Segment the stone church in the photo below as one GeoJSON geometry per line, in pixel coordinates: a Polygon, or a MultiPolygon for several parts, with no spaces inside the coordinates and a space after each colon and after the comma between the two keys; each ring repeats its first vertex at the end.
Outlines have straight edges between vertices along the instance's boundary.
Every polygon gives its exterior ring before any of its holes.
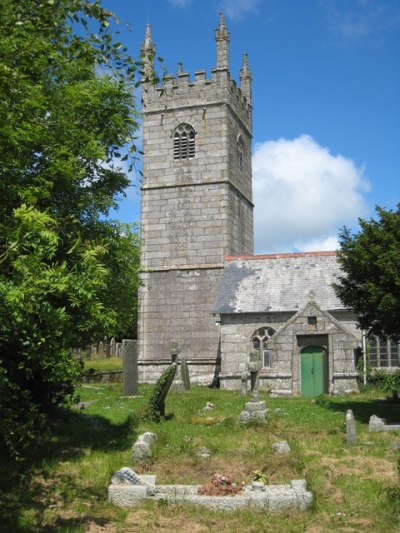
{"type": "MultiPolygon", "coordinates": [[[[141,381],[153,382],[170,361],[170,348],[173,343],[178,343],[180,354],[187,358],[192,378],[204,383],[219,382],[221,388],[237,389],[248,369],[250,353],[258,355],[261,361],[260,384],[273,394],[314,396],[323,392],[338,393],[354,390],[357,386],[355,360],[361,345],[361,334],[352,313],[344,308],[332,289],[332,283],[340,271],[334,252],[286,254],[253,256],[253,210],[251,153],[252,131],[252,76],[245,53],[237,85],[229,70],[229,34],[222,14],[216,32],[216,65],[209,78],[203,70],[196,71],[192,80],[179,63],[177,75],[168,77],[161,88],[144,81],[142,97],[143,109],[143,174],[141,215],[143,284],[140,292],[138,332],[139,348],[139,369],[141,381]]],[[[148,25],[142,49],[145,77],[153,72],[155,47],[148,25]]]]}

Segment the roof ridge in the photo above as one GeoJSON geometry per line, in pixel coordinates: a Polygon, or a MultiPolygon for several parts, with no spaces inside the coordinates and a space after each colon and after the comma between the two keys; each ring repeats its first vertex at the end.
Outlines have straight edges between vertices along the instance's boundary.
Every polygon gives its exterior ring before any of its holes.
{"type": "Polygon", "coordinates": [[[246,260],[254,260],[273,259],[296,258],[307,257],[330,256],[336,256],[338,251],[315,251],[313,252],[305,252],[285,253],[267,254],[255,255],[251,255],[225,256],[225,261],[246,260]]]}

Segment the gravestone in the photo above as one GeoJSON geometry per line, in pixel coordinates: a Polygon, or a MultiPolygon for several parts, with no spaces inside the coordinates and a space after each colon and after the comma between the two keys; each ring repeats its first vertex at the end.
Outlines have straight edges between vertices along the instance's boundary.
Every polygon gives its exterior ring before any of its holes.
{"type": "Polygon", "coordinates": [[[180,352],[178,342],[174,341],[170,343],[172,344],[171,345],[170,352],[172,363],[175,363],[180,352]]]}
{"type": "Polygon", "coordinates": [[[249,422],[254,421],[263,423],[265,420],[266,412],[266,408],[265,401],[253,401],[255,400],[245,403],[245,409],[240,413],[239,418],[239,422],[249,422]]]}
{"type": "Polygon", "coordinates": [[[259,374],[262,367],[260,356],[260,352],[257,350],[250,350],[250,356],[249,367],[251,378],[251,388],[252,394],[254,399],[258,399],[259,395],[259,374]]]}
{"type": "Polygon", "coordinates": [[[116,357],[121,357],[122,355],[122,343],[118,342],[116,342],[115,353],[116,357]]]}
{"type": "Polygon", "coordinates": [[[188,367],[187,360],[184,356],[183,358],[182,356],[180,366],[181,376],[182,382],[185,390],[190,390],[191,386],[190,381],[189,371],[188,367]]]}
{"type": "Polygon", "coordinates": [[[241,380],[241,395],[247,395],[247,373],[246,371],[242,371],[240,376],[241,380]]]}
{"type": "Polygon", "coordinates": [[[178,363],[174,362],[164,370],[160,377],[154,386],[149,400],[147,414],[146,412],[145,418],[152,421],[160,421],[160,418],[165,416],[165,403],[166,397],[173,383],[178,363]]]}
{"type": "Polygon", "coordinates": [[[123,381],[124,395],[129,396],[137,394],[138,380],[137,346],[137,340],[132,340],[124,339],[122,343],[123,361],[123,381]]]}
{"type": "Polygon", "coordinates": [[[143,460],[148,459],[151,455],[151,447],[153,443],[157,438],[156,434],[150,432],[146,432],[141,434],[136,441],[133,446],[132,451],[132,461],[134,462],[143,460]]]}
{"type": "Polygon", "coordinates": [[[98,351],[97,351],[99,360],[104,358],[105,351],[104,353],[104,345],[103,341],[100,341],[98,347],[98,351]]]}
{"type": "Polygon", "coordinates": [[[348,410],[346,414],[346,436],[347,444],[355,444],[357,439],[356,438],[356,429],[354,415],[352,411],[353,410],[348,410]]]}
{"type": "Polygon", "coordinates": [[[282,441],[272,444],[272,449],[273,453],[278,454],[288,454],[291,452],[290,447],[287,441],[285,440],[283,441],[282,441]]]}
{"type": "Polygon", "coordinates": [[[107,338],[105,336],[104,340],[105,352],[105,357],[108,358],[110,357],[110,345],[107,338]]]}
{"type": "Polygon", "coordinates": [[[116,355],[116,342],[115,337],[112,337],[110,341],[110,357],[115,357],[116,355]]]}
{"type": "Polygon", "coordinates": [[[97,344],[92,344],[91,347],[91,359],[97,359],[98,351],[97,353],[98,348],[97,344]]]}

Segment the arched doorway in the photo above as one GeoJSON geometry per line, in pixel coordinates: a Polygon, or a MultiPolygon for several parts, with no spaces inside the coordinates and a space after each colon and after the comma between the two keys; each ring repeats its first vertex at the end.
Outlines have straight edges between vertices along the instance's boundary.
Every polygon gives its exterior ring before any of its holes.
{"type": "Polygon", "coordinates": [[[328,392],[328,363],[326,349],[322,346],[310,346],[303,349],[300,354],[301,362],[301,389],[302,397],[312,397],[328,392]]]}

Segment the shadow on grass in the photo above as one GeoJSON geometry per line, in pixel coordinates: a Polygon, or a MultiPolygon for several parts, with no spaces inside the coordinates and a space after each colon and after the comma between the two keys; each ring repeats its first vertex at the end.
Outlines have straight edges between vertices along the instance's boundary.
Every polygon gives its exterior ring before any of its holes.
{"type": "Polygon", "coordinates": [[[371,416],[376,415],[387,420],[388,424],[400,424],[400,402],[389,399],[356,399],[350,398],[346,401],[336,399],[325,396],[317,401],[318,404],[332,410],[345,413],[350,409],[353,411],[355,419],[365,424],[368,424],[371,416]]]}
{"type": "MultiPolygon", "coordinates": [[[[33,524],[23,525],[21,517],[24,510],[26,522],[26,509],[36,517],[42,515],[49,504],[49,498],[54,482],[49,475],[53,464],[62,461],[74,460],[84,454],[85,449],[96,451],[125,450],[129,448],[137,437],[137,420],[133,417],[129,417],[123,424],[114,424],[104,417],[64,409],[60,409],[51,417],[46,428],[28,450],[24,461],[14,462],[0,461],[0,507],[1,511],[0,532],[13,532],[30,533],[34,531],[84,531],[79,518],[69,520],[57,519],[62,522],[47,530],[46,526],[36,527],[33,524]],[[44,478],[43,486],[39,486],[34,480],[38,476],[44,478]],[[49,494],[46,493],[46,485],[49,489],[49,494]]],[[[96,487],[79,488],[79,498],[85,500],[98,496],[96,487]]],[[[66,486],[70,483],[73,489],[73,479],[67,480],[68,475],[61,480],[66,486]]]]}

